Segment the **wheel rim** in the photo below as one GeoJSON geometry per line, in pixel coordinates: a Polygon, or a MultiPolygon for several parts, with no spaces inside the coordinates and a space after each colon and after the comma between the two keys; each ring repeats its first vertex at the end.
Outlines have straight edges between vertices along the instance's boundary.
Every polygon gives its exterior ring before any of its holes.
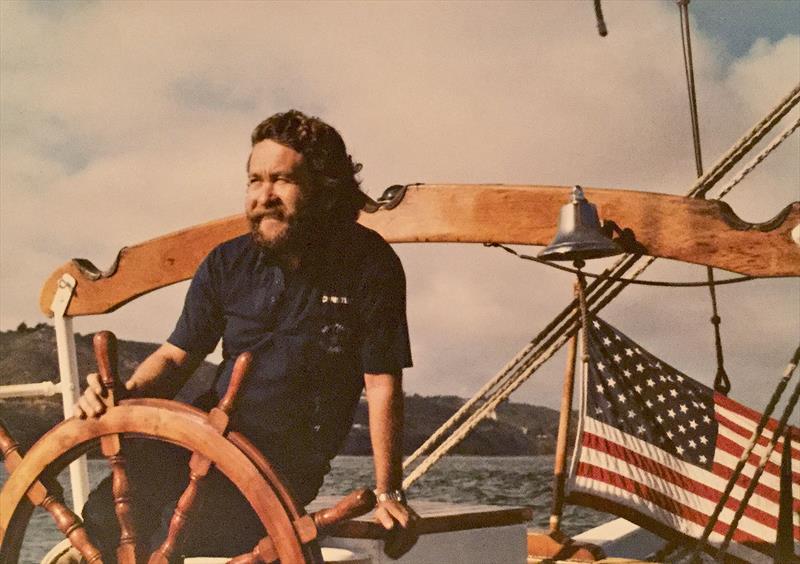
{"type": "Polygon", "coordinates": [[[172,443],[205,456],[236,486],[252,507],[272,539],[281,561],[285,563],[305,562],[302,545],[280,496],[286,491],[280,483],[274,484],[269,476],[264,476],[250,458],[209,424],[204,413],[189,406],[166,400],[139,399],[122,402],[98,419],[69,419],[54,427],[34,445],[8,480],[0,493],[0,559],[5,563],[15,562],[30,513],[26,493],[36,480],[50,469],[64,468],[68,461],[89,449],[100,436],[125,433],[172,443]]]}

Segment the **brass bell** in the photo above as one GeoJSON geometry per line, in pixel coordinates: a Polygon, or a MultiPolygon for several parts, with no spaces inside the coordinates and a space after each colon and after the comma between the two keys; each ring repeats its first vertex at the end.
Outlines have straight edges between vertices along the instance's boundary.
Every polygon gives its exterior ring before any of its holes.
{"type": "Polygon", "coordinates": [[[587,201],[580,186],[576,185],[573,189],[571,202],[564,205],[560,211],[557,234],[551,243],[538,254],[538,258],[545,260],[570,260],[575,261],[612,256],[623,252],[620,246],[606,235],[601,228],[596,206],[587,201]]]}

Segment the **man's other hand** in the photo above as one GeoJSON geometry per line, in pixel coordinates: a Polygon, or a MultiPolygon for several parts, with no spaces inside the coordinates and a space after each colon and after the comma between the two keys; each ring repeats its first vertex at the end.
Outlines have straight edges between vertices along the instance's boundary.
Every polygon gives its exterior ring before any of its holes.
{"type": "Polygon", "coordinates": [[[378,503],[375,513],[375,519],[388,531],[384,541],[384,553],[392,559],[398,559],[414,547],[419,535],[417,525],[419,517],[414,510],[404,503],[393,500],[386,500],[378,503]]]}
{"type": "Polygon", "coordinates": [[[375,519],[387,530],[395,527],[395,524],[399,524],[402,528],[407,528],[411,519],[412,510],[405,504],[394,500],[390,499],[378,502],[375,512],[375,519]]]}

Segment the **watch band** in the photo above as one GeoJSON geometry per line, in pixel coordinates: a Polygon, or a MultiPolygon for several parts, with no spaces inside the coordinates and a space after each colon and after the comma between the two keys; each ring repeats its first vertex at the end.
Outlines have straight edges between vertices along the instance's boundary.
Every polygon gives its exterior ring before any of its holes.
{"type": "Polygon", "coordinates": [[[389,501],[393,501],[404,504],[406,503],[406,497],[404,491],[401,489],[397,489],[386,492],[375,492],[378,503],[389,501]]]}

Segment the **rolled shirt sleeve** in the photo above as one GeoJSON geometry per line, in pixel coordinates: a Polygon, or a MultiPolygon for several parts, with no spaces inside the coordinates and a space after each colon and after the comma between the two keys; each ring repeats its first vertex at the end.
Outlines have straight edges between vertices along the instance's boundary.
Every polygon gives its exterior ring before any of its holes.
{"type": "Polygon", "coordinates": [[[367,275],[363,280],[360,313],[363,329],[360,350],[363,373],[387,373],[398,374],[405,368],[412,366],[406,310],[406,280],[402,265],[396,254],[389,248],[382,260],[374,262],[367,275]]]}

